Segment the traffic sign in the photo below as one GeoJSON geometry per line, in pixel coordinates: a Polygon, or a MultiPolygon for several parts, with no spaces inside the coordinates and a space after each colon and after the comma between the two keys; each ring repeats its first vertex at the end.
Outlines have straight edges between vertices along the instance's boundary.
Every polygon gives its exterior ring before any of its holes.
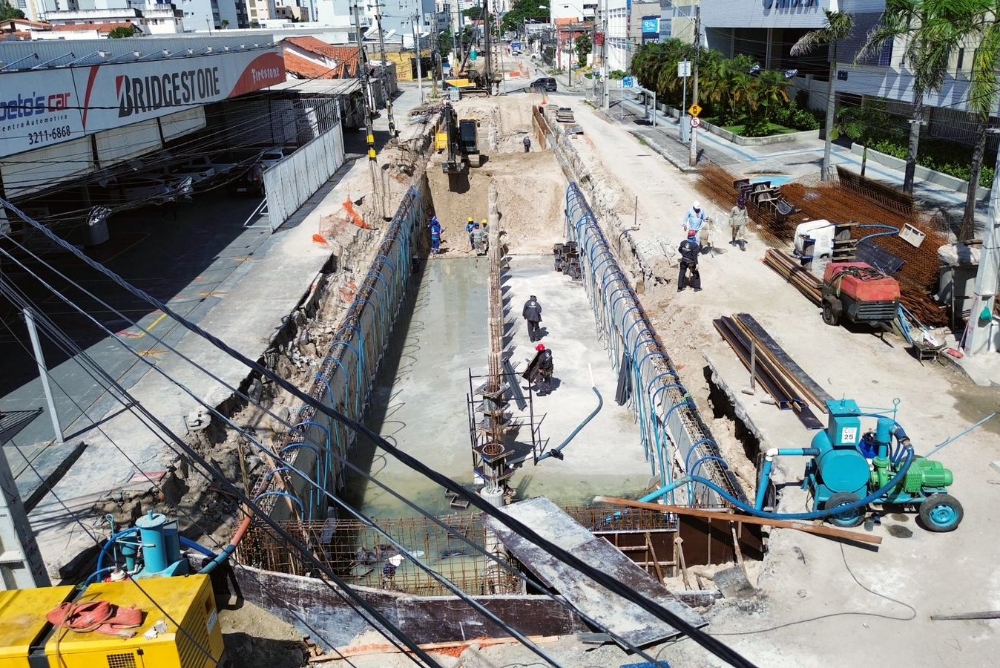
{"type": "Polygon", "coordinates": [[[635,77],[627,76],[622,79],[622,88],[626,89],[630,89],[635,87],[636,83],[635,77]]]}
{"type": "Polygon", "coordinates": [[[703,108],[696,103],[691,105],[688,109],[689,114],[694,117],[698,117],[703,108]]]}
{"type": "Polygon", "coordinates": [[[691,127],[693,128],[697,128],[700,126],[701,122],[699,118],[695,116],[692,116],[690,122],[691,127]]]}
{"type": "Polygon", "coordinates": [[[677,76],[680,78],[689,77],[691,76],[691,62],[686,60],[678,62],[678,72],[677,76]]]}

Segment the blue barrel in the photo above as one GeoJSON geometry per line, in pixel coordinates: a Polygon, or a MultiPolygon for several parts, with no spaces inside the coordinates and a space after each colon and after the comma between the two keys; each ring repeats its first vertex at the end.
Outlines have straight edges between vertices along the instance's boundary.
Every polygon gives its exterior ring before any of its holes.
{"type": "MultiPolygon", "coordinates": [[[[149,511],[148,515],[141,517],[136,521],[136,525],[139,530],[145,572],[156,573],[166,570],[172,562],[169,560],[168,541],[166,528],[168,521],[166,516],[149,511]]],[[[176,535],[176,524],[173,531],[176,535]]]]}

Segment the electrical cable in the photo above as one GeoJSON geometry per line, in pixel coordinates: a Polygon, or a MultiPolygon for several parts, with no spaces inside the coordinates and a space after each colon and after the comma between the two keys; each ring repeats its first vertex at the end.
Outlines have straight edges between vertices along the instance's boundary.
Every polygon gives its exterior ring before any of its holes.
{"type": "MultiPolygon", "coordinates": [[[[359,513],[347,505],[340,499],[321,486],[304,472],[296,468],[292,463],[277,456],[240,428],[226,416],[222,414],[215,408],[197,397],[187,388],[179,383],[147,360],[140,357],[141,361],[145,362],[180,388],[186,393],[232,428],[236,430],[250,443],[257,447],[263,454],[274,460],[275,464],[281,464],[283,468],[298,475],[302,479],[338,504],[343,506],[349,512],[356,515],[363,523],[381,534],[403,553],[409,553],[406,549],[378,527],[371,519],[359,513]]],[[[581,617],[589,623],[602,628],[600,624],[583,613],[557,598],[554,592],[540,583],[528,578],[505,562],[474,543],[459,532],[454,532],[445,524],[432,515],[428,513],[372,477],[364,473],[361,469],[339,454],[333,454],[336,458],[352,469],[362,474],[362,475],[439,525],[452,535],[466,543],[500,566],[501,568],[518,577],[539,590],[544,591],[557,602],[581,617]]],[[[497,619],[487,610],[480,610],[481,613],[492,621],[511,633],[512,637],[518,637],[519,633],[501,620],[497,619]]],[[[452,589],[454,593],[468,602],[477,610],[481,608],[477,601],[466,596],[463,592],[447,586],[452,583],[441,582],[448,588],[452,589]]],[[[125,344],[115,335],[77,306],[76,308],[98,326],[103,329],[106,334],[123,345],[125,344]]],[[[620,639],[608,629],[604,629],[624,645],[636,653],[648,658],[642,651],[624,639],[620,639]]],[[[91,366],[97,368],[98,366],[85,351],[81,350],[73,356],[78,356],[89,362],[91,366]]],[[[46,285],[54,294],[71,305],[73,304],[50,286],[46,285]]],[[[430,573],[432,572],[416,559],[411,557],[419,566],[430,573]]],[[[125,345],[126,350],[138,356],[136,352],[125,345]]],[[[124,398],[119,398],[123,405],[129,406],[124,398]]],[[[88,371],[96,383],[101,381],[88,371]]],[[[288,428],[294,428],[295,424],[287,423],[288,428]]],[[[522,642],[526,647],[530,647],[528,643],[522,642]]],[[[45,322],[50,327],[52,323],[45,322]]],[[[134,409],[128,409],[134,414],[134,409]]],[[[544,654],[539,654],[545,659],[544,654]]]]}
{"type": "Polygon", "coordinates": [[[851,568],[847,560],[844,545],[841,541],[839,545],[845,567],[855,583],[867,592],[875,596],[907,608],[910,612],[909,617],[894,616],[881,613],[858,611],[846,611],[831,613],[785,623],[765,628],[739,632],[708,632],[712,635],[718,637],[727,636],[737,636],[752,635],[769,632],[798,625],[836,617],[849,616],[875,617],[892,621],[912,621],[917,615],[916,609],[911,605],[882,593],[875,591],[861,582],[851,568]]]}
{"type": "MultiPolygon", "coordinates": [[[[326,406],[281,377],[240,353],[198,326],[182,318],[168,307],[144,292],[133,287],[112,271],[93,261],[80,251],[26,215],[8,201],[0,199],[1,204],[31,226],[134,295],[155,306],[201,337],[246,366],[268,378],[276,385],[323,414],[366,436],[409,467],[423,474],[444,487],[468,499],[470,503],[499,522],[602,585],[689,636],[713,654],[735,666],[749,666],[754,665],[736,652],[693,626],[682,618],[652,601],[624,587],[615,579],[587,564],[571,553],[545,539],[528,526],[500,511],[476,495],[469,494],[463,487],[390,444],[362,424],[326,406]]],[[[262,519],[298,550],[306,552],[306,548],[284,531],[269,517],[263,515],[262,519]]],[[[190,454],[209,470],[207,463],[192,449],[190,454]]],[[[322,568],[329,577],[344,586],[329,569],[322,568]]],[[[161,429],[167,428],[150,415],[161,429]]],[[[256,504],[246,499],[248,506],[256,508],[256,504]]],[[[240,492],[226,480],[235,493],[240,492]]],[[[385,618],[372,609],[371,614],[385,618]]]]}
{"type": "MultiPolygon", "coordinates": [[[[185,454],[202,468],[202,474],[211,479],[238,499],[288,544],[308,560],[316,564],[318,570],[338,587],[324,579],[320,579],[328,588],[347,602],[352,609],[370,624],[376,627],[375,622],[387,629],[417,656],[406,655],[414,661],[418,656],[432,666],[438,665],[433,659],[381,613],[356,592],[334,572],[317,559],[308,548],[292,536],[275,521],[261,511],[258,505],[244,494],[218,471],[211,466],[208,461],[141,404],[137,402],[106,373],[102,373],[105,382],[113,385],[127,398],[135,404],[135,408],[151,423],[171,440],[185,454]],[[358,606],[367,613],[367,617],[359,611],[358,606]],[[357,606],[352,605],[348,598],[352,600],[357,606]]],[[[39,321],[45,320],[39,316],[39,321]]],[[[171,447],[179,454],[178,450],[171,447]]]]}

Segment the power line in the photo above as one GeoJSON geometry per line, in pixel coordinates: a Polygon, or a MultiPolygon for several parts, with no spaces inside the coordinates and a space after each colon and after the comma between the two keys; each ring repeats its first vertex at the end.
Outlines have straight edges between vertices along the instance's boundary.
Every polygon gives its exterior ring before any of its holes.
{"type": "MultiPolygon", "coordinates": [[[[686,634],[713,654],[735,666],[754,665],[733,650],[690,624],[683,618],[629,589],[613,578],[584,562],[568,551],[550,542],[526,525],[494,507],[477,495],[471,494],[461,486],[388,442],[362,424],[325,405],[277,374],[240,353],[197,325],[181,317],[171,309],[143,291],[133,287],[116,274],[93,260],[26,215],[9,202],[0,199],[2,205],[33,227],[123,288],[174,318],[185,327],[241,363],[266,377],[276,385],[312,408],[370,439],[411,469],[423,474],[438,484],[468,499],[471,504],[511,530],[528,539],[568,565],[583,573],[601,585],[686,634]]],[[[307,549],[286,532],[281,535],[299,550],[307,549]]],[[[270,517],[265,516],[261,519],[275,530],[282,531],[270,517]]],[[[192,451],[192,455],[205,465],[200,455],[192,451]]],[[[157,420],[157,426],[162,429],[168,428],[157,420]]],[[[226,485],[239,493],[227,480],[226,485]]]]}

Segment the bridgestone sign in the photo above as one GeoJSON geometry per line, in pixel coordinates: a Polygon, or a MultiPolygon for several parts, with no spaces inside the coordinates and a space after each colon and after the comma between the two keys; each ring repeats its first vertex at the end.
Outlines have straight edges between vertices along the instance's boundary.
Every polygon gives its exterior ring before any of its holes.
{"type": "Polygon", "coordinates": [[[226,53],[134,63],[108,64],[40,71],[1,73],[0,78],[0,158],[43,147],[249,93],[285,81],[284,60],[279,50],[226,53]]]}

